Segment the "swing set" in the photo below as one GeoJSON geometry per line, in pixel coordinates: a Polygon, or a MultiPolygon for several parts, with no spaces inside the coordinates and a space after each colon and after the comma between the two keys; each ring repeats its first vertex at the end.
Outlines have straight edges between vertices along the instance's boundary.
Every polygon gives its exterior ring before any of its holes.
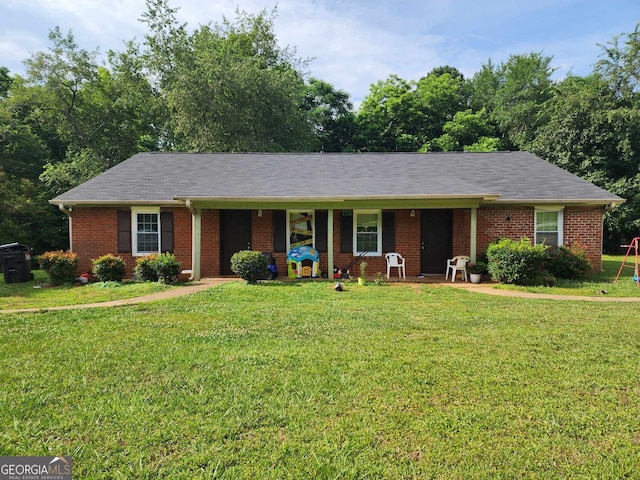
{"type": "Polygon", "coordinates": [[[633,279],[636,284],[636,286],[640,286],[639,263],[639,249],[640,237],[635,237],[629,245],[622,245],[622,247],[628,247],[626,254],[619,269],[618,273],[616,277],[615,282],[617,282],[622,272],[625,267],[630,267],[634,268],[634,272],[633,279]],[[627,264],[628,258],[633,251],[634,258],[635,262],[632,264],[627,264]]]}

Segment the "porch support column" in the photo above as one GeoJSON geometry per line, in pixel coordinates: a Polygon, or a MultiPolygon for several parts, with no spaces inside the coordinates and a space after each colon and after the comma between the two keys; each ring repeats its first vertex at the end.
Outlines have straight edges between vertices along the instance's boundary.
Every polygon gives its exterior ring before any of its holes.
{"type": "Polygon", "coordinates": [[[473,207],[475,208],[471,208],[470,233],[470,256],[471,262],[476,262],[477,250],[477,207],[473,207]]]}
{"type": "Polygon", "coordinates": [[[333,279],[334,252],[333,230],[334,218],[334,209],[328,209],[327,240],[327,277],[329,280],[333,279]]]}
{"type": "Polygon", "coordinates": [[[201,214],[202,210],[198,208],[194,208],[190,200],[187,200],[186,205],[192,215],[192,257],[191,261],[192,273],[189,280],[195,280],[197,281],[201,279],[201,214]]]}
{"type": "Polygon", "coordinates": [[[192,249],[192,259],[193,275],[195,280],[201,280],[201,209],[196,209],[195,214],[193,218],[192,229],[193,244],[192,249]]]}

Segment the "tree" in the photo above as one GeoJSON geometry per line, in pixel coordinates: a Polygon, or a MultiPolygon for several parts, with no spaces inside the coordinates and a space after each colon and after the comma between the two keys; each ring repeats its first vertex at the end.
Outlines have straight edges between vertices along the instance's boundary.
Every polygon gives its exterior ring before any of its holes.
{"type": "Polygon", "coordinates": [[[490,61],[482,66],[481,70],[475,74],[471,82],[471,107],[475,112],[484,107],[489,114],[491,122],[496,124],[499,130],[499,135],[503,140],[506,148],[528,149],[539,127],[545,123],[543,106],[553,95],[553,83],[551,76],[554,70],[551,66],[552,57],[544,56],[540,53],[530,53],[525,55],[511,55],[508,60],[495,67],[490,61]]]}
{"type": "Polygon", "coordinates": [[[454,114],[453,119],[445,123],[443,127],[444,134],[429,143],[429,150],[436,151],[461,151],[470,148],[474,151],[486,151],[485,149],[492,151],[497,150],[499,145],[499,140],[495,137],[495,142],[491,145],[490,139],[494,133],[494,127],[490,125],[488,115],[484,109],[477,112],[468,109],[463,111],[459,111],[454,114]]]}
{"type": "Polygon", "coordinates": [[[10,88],[11,84],[13,80],[9,73],[8,68],[4,67],[0,67],[0,98],[6,97],[10,88]]]}
{"type": "Polygon", "coordinates": [[[388,78],[371,85],[369,93],[362,102],[356,118],[356,144],[358,149],[362,151],[407,151],[416,150],[421,145],[420,141],[407,133],[409,125],[420,122],[419,115],[415,101],[416,99],[413,93],[415,84],[405,81],[396,75],[392,75],[388,78]]]}
{"type": "Polygon", "coordinates": [[[466,107],[468,98],[465,79],[459,72],[452,75],[450,71],[452,67],[448,67],[443,73],[431,73],[418,81],[416,89],[417,104],[422,118],[422,124],[411,125],[415,136],[421,139],[422,145],[442,135],[444,126],[447,122],[452,120],[455,114],[466,107]]]}
{"type": "Polygon", "coordinates": [[[580,176],[626,199],[627,203],[608,212],[605,218],[606,234],[612,244],[620,244],[623,238],[633,236],[640,226],[640,110],[626,106],[602,76],[595,74],[587,77],[569,77],[556,86],[556,93],[546,106],[547,123],[538,129],[535,140],[530,144],[533,152],[571,172],[580,176]]]}
{"type": "Polygon", "coordinates": [[[441,135],[444,124],[453,118],[456,112],[463,108],[467,103],[466,83],[461,74],[451,67],[440,67],[416,82],[408,82],[394,75],[383,81],[371,86],[369,95],[365,98],[357,115],[358,148],[374,151],[416,151],[441,135]]]}
{"type": "Polygon", "coordinates": [[[619,97],[637,104],[640,91],[640,23],[638,23],[632,33],[614,36],[607,45],[601,45],[603,51],[596,65],[596,72],[601,73],[605,79],[614,90],[619,97]]]}
{"type": "Polygon", "coordinates": [[[158,80],[161,98],[167,109],[168,136],[175,143],[170,147],[181,150],[218,151],[298,151],[311,149],[313,137],[306,115],[299,106],[303,103],[304,81],[297,69],[304,64],[288,49],[279,48],[273,28],[273,18],[264,11],[257,15],[251,15],[238,11],[235,22],[225,19],[219,24],[201,26],[188,36],[184,26],[177,23],[174,10],[168,7],[166,0],[148,0],[148,12],[142,17],[152,32],[146,36],[146,48],[144,52],[147,67],[158,80]]]}
{"type": "Polygon", "coordinates": [[[314,130],[317,143],[320,151],[331,152],[349,151],[352,147],[355,119],[348,93],[337,89],[327,82],[315,78],[311,78],[307,81],[302,108],[307,113],[314,130]]]}

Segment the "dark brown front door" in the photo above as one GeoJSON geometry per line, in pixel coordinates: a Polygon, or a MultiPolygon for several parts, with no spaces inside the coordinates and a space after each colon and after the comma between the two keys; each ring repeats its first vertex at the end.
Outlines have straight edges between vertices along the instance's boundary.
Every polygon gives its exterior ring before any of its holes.
{"type": "Polygon", "coordinates": [[[453,211],[450,209],[429,209],[421,211],[421,272],[427,274],[443,274],[446,270],[446,261],[452,256],[452,225],[453,211]]]}
{"type": "Polygon", "coordinates": [[[221,234],[220,239],[221,265],[221,275],[233,275],[231,268],[231,256],[238,251],[251,249],[251,210],[221,210],[220,223],[221,234]]]}

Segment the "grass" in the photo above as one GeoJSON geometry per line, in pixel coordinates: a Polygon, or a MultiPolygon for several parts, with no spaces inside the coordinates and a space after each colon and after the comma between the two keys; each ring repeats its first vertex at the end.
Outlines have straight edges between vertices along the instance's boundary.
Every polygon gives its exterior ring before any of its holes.
{"type": "Polygon", "coordinates": [[[29,282],[11,283],[0,282],[0,310],[28,308],[46,308],[59,305],[74,305],[109,301],[140,296],[165,290],[173,287],[151,282],[139,283],[127,282],[123,283],[111,282],[98,282],[83,286],[77,285],[73,286],[67,285],[52,287],[47,285],[46,274],[41,270],[34,270],[34,280],[29,282]]]}
{"type": "Polygon", "coordinates": [[[277,479],[320,478],[630,478],[640,470],[640,389],[639,385],[640,325],[636,305],[498,298],[440,286],[397,285],[360,287],[350,284],[339,294],[328,281],[250,286],[234,282],[188,297],[129,307],[0,316],[0,451],[2,455],[72,455],[76,478],[268,478],[277,479]]]}
{"type": "Polygon", "coordinates": [[[634,259],[630,257],[626,263],[632,267],[625,267],[618,281],[615,280],[623,260],[625,256],[613,256],[603,255],[603,271],[582,280],[557,279],[555,286],[551,287],[539,286],[529,287],[501,284],[496,284],[495,288],[510,290],[524,291],[534,293],[540,293],[564,295],[587,296],[605,295],[611,297],[640,297],[640,288],[633,279],[634,271],[633,265],[634,259]]]}

